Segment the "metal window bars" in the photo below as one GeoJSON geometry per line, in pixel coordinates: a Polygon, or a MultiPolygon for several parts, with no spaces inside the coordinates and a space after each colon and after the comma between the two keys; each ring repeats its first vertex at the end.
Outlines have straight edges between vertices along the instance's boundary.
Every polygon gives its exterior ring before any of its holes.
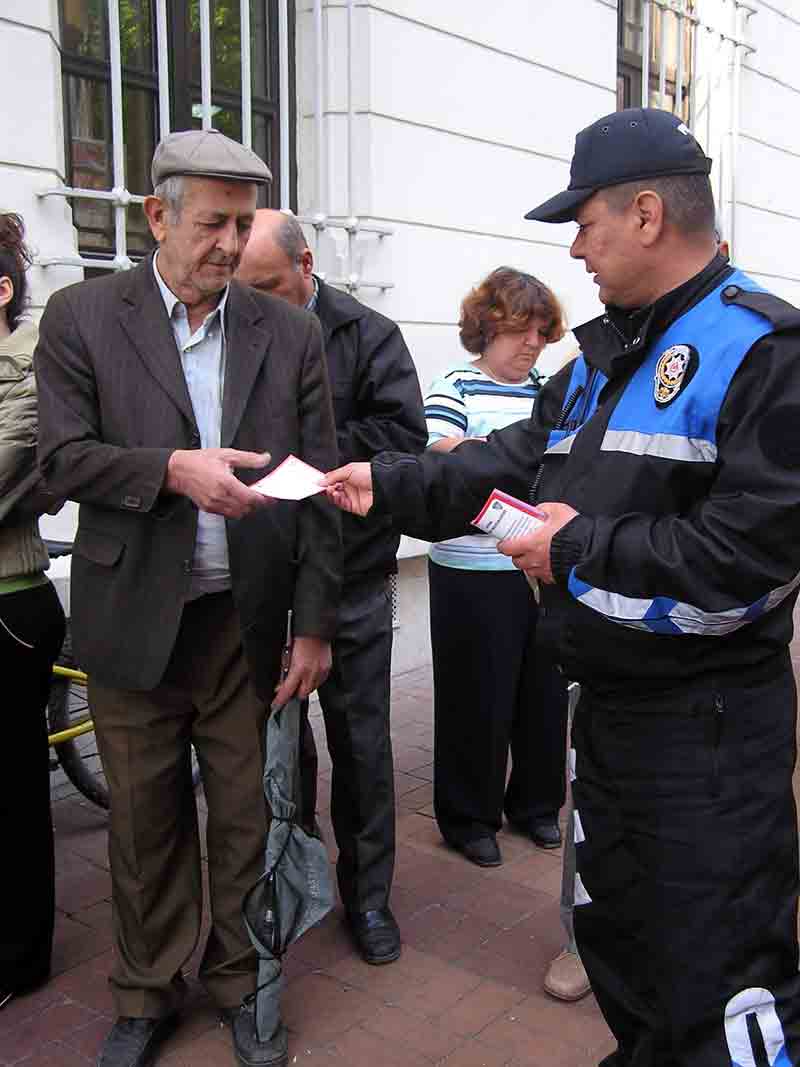
{"type": "Polygon", "coordinates": [[[671,107],[676,114],[683,115],[683,85],[688,64],[685,49],[685,26],[690,26],[690,57],[693,65],[691,87],[689,93],[689,127],[700,138],[700,126],[704,127],[702,139],[707,153],[715,157],[716,163],[712,176],[717,204],[726,221],[724,234],[734,255],[736,232],[737,175],[741,92],[741,74],[744,57],[756,51],[746,38],[747,22],[758,9],[747,0],[662,0],[642,0],[642,107],[651,106],[650,69],[653,56],[653,33],[658,29],[658,91],[657,106],[670,109],[667,91],[667,39],[670,19],[676,32],[675,91],[671,107]]]}
{"type": "MultiPolygon", "coordinates": [[[[38,266],[58,265],[111,270],[128,269],[134,265],[127,253],[127,209],[130,204],[144,202],[144,196],[131,193],[126,187],[123,112],[123,90],[119,12],[119,0],[107,0],[109,35],[113,165],[114,187],[110,190],[95,190],[61,186],[38,191],[37,197],[61,196],[72,199],[103,200],[114,204],[115,238],[115,253],[112,259],[76,255],[37,258],[38,266]]],[[[167,15],[167,0],[155,0],[159,115],[159,131],[161,139],[170,132],[170,102],[167,15]]],[[[280,115],[283,188],[288,184],[288,141],[289,119],[288,76],[288,27],[287,0],[279,0],[279,20],[281,75],[279,108],[280,115]]],[[[213,124],[210,0],[199,0],[201,59],[201,127],[208,130],[213,124]]],[[[252,147],[252,107],[249,0],[240,0],[243,144],[252,147]]]]}
{"type": "MultiPolygon", "coordinates": [[[[76,254],[38,258],[38,265],[44,267],[57,265],[110,270],[130,269],[134,264],[128,254],[126,226],[128,205],[144,203],[145,197],[129,191],[126,186],[119,0],[107,0],[109,33],[113,168],[113,188],[105,190],[60,186],[43,189],[36,194],[41,198],[55,196],[81,200],[109,201],[114,207],[115,252],[111,259],[76,254]]],[[[354,215],[353,64],[353,0],[347,0],[348,86],[348,173],[346,217],[328,215],[321,207],[323,200],[324,121],[322,112],[324,63],[322,23],[322,0],[314,0],[316,79],[316,109],[315,126],[317,143],[316,184],[318,210],[298,219],[314,228],[316,253],[320,234],[327,228],[342,230],[347,234],[347,268],[345,277],[326,279],[332,284],[354,291],[360,288],[390,289],[394,283],[370,281],[354,273],[354,243],[358,234],[371,233],[381,238],[393,233],[391,229],[370,224],[365,218],[354,215]]],[[[279,111],[281,187],[281,208],[289,211],[290,137],[290,114],[289,19],[288,0],[278,0],[279,111]]],[[[167,22],[167,0],[155,0],[157,65],[160,138],[170,133],[170,91],[167,22]]],[[[240,0],[242,141],[248,147],[252,147],[252,110],[250,0],[240,0]]],[[[204,129],[213,127],[211,31],[210,0],[199,0],[201,79],[201,122],[204,129]]]]}

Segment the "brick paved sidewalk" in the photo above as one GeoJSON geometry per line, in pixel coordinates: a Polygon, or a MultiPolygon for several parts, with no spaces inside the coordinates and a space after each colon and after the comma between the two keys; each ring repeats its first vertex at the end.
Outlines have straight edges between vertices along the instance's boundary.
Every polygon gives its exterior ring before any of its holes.
{"type": "MultiPolygon", "coordinates": [[[[481,871],[442,845],[432,814],[432,727],[430,670],[426,667],[395,679],[393,691],[393,734],[398,805],[398,857],[392,904],[403,934],[403,955],[397,963],[379,968],[366,966],[353,953],[338,909],[289,952],[284,1013],[290,1032],[290,1063],[348,1067],[592,1067],[614,1046],[592,998],[567,1006],[544,996],[540,986],[547,963],[562,945],[557,899],[560,882],[560,852],[539,851],[528,841],[504,831],[499,837],[506,863],[500,868],[481,871]]],[[[58,907],[53,980],[43,989],[0,1010],[0,1064],[33,1067],[86,1067],[91,1064],[115,1015],[105,979],[111,963],[111,915],[105,815],[54,778],[58,907]]],[[[180,1028],[160,1057],[160,1067],[234,1067],[230,1035],[220,1027],[212,1003],[195,984],[180,1028]]],[[[332,852],[333,837],[327,815],[329,767],[318,711],[313,718],[320,749],[322,824],[332,852]]]]}

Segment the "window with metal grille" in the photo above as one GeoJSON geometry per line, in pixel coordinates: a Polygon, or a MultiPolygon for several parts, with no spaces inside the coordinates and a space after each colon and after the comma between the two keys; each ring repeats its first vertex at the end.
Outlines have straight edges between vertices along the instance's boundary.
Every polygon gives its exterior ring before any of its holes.
{"type": "Polygon", "coordinates": [[[641,106],[658,107],[680,115],[686,123],[690,121],[691,100],[694,57],[694,0],[678,0],[670,5],[649,0],[618,0],[617,72],[617,109],[641,106]],[[643,88],[645,70],[648,86],[646,94],[643,88]]]}
{"type": "MultiPolygon", "coordinates": [[[[138,197],[151,192],[149,169],[156,143],[165,127],[159,109],[169,100],[169,129],[199,128],[203,123],[203,85],[206,78],[210,86],[210,124],[235,139],[246,142],[242,116],[246,110],[251,114],[249,142],[273,172],[273,185],[260,191],[260,206],[278,206],[281,201],[281,182],[290,176],[280,174],[279,127],[278,22],[277,0],[208,0],[210,46],[205,59],[201,39],[201,0],[170,0],[159,9],[159,0],[117,0],[118,19],[109,18],[109,0],[59,0],[67,178],[67,184],[75,189],[110,190],[115,186],[113,162],[113,114],[111,34],[118,30],[122,88],[122,125],[126,190],[138,197]],[[248,52],[249,86],[243,84],[242,25],[251,45],[248,52]],[[168,94],[161,93],[159,78],[167,74],[168,94]]],[[[81,254],[108,258],[117,252],[114,204],[108,200],[74,198],[73,213],[81,254]]],[[[127,252],[134,258],[149,251],[151,240],[140,202],[127,204],[126,233],[127,252]]]]}

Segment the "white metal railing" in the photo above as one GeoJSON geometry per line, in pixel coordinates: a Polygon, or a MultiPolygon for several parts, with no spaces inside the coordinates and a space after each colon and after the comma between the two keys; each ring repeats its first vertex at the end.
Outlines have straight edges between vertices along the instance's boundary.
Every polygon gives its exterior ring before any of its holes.
{"type": "Polygon", "coordinates": [[[379,241],[393,234],[392,228],[372,222],[370,216],[356,213],[355,152],[355,123],[356,107],[354,89],[355,55],[354,36],[355,0],[345,0],[347,56],[346,77],[346,122],[347,170],[345,215],[329,213],[325,176],[327,153],[327,132],[325,122],[325,87],[328,70],[325,53],[323,8],[331,9],[334,5],[323,0],[313,0],[312,9],[314,81],[314,123],[315,169],[313,185],[314,208],[298,216],[298,221],[313,228],[313,250],[319,273],[330,284],[345,288],[351,292],[361,289],[377,289],[385,291],[394,287],[394,282],[369,279],[355,270],[355,246],[359,235],[368,234],[376,236],[379,241]],[[345,267],[343,276],[331,276],[322,269],[321,236],[329,229],[346,233],[345,267]]]}
{"type": "Polygon", "coordinates": [[[692,61],[688,124],[704,145],[706,152],[715,158],[712,181],[718,206],[724,219],[724,230],[733,256],[736,238],[737,177],[741,90],[741,70],[744,57],[755,50],[746,37],[748,20],[758,11],[749,0],[695,0],[693,5],[687,0],[642,0],[642,107],[651,105],[650,72],[654,24],[658,13],[660,17],[658,49],[658,107],[667,108],[669,104],[666,88],[667,76],[667,40],[670,19],[676,31],[676,51],[674,75],[675,92],[672,104],[675,113],[683,115],[683,86],[688,68],[685,50],[685,28],[689,26],[690,56],[692,61]]]}
{"type": "MultiPolygon", "coordinates": [[[[41,198],[56,196],[77,200],[98,200],[111,202],[114,208],[115,237],[113,258],[90,257],[77,254],[36,258],[37,265],[44,267],[57,265],[112,270],[127,269],[134,265],[127,253],[127,210],[130,204],[144,203],[144,196],[131,193],[126,186],[122,72],[119,15],[119,0],[107,0],[109,39],[113,169],[113,188],[109,190],[84,189],[62,185],[41,190],[36,195],[41,198]]],[[[288,203],[289,165],[289,63],[288,0],[278,0],[280,73],[279,116],[281,153],[282,202],[288,203]]],[[[156,0],[156,40],[160,138],[170,133],[169,61],[167,27],[167,0],[156,0]]],[[[251,42],[249,0],[240,0],[242,141],[248,148],[252,146],[251,42]]],[[[210,0],[199,0],[201,52],[201,120],[204,130],[213,127],[210,0]]]]}

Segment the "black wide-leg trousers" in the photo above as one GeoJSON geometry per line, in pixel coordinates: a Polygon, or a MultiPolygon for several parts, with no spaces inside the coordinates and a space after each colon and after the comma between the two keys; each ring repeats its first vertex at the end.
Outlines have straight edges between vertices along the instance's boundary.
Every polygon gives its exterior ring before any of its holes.
{"type": "Polygon", "coordinates": [[[600,699],[584,684],[573,730],[577,774],[573,786],[577,864],[574,921],[577,943],[599,1005],[620,1047],[608,1062],[618,1067],[796,1067],[800,1062],[800,984],[797,941],[798,843],[792,776],[795,760],[795,685],[788,656],[780,656],[774,670],[756,682],[734,672],[639,701],[600,699]]]}
{"type": "Polygon", "coordinates": [[[0,878],[0,994],[25,991],[43,982],[50,972],[54,919],[54,867],[46,709],[54,663],[64,639],[64,615],[54,587],[49,583],[0,596],[0,669],[5,680],[5,695],[2,702],[3,741],[0,745],[0,839],[4,849],[3,874],[0,878]]]}
{"type": "Polygon", "coordinates": [[[444,837],[453,844],[461,844],[501,829],[503,810],[511,821],[524,823],[535,817],[555,817],[565,798],[565,756],[567,697],[565,680],[536,642],[537,606],[523,573],[516,571],[487,572],[450,568],[429,562],[431,636],[434,680],[434,803],[437,822],[444,837]],[[506,784],[509,748],[513,769],[506,784]]]}

